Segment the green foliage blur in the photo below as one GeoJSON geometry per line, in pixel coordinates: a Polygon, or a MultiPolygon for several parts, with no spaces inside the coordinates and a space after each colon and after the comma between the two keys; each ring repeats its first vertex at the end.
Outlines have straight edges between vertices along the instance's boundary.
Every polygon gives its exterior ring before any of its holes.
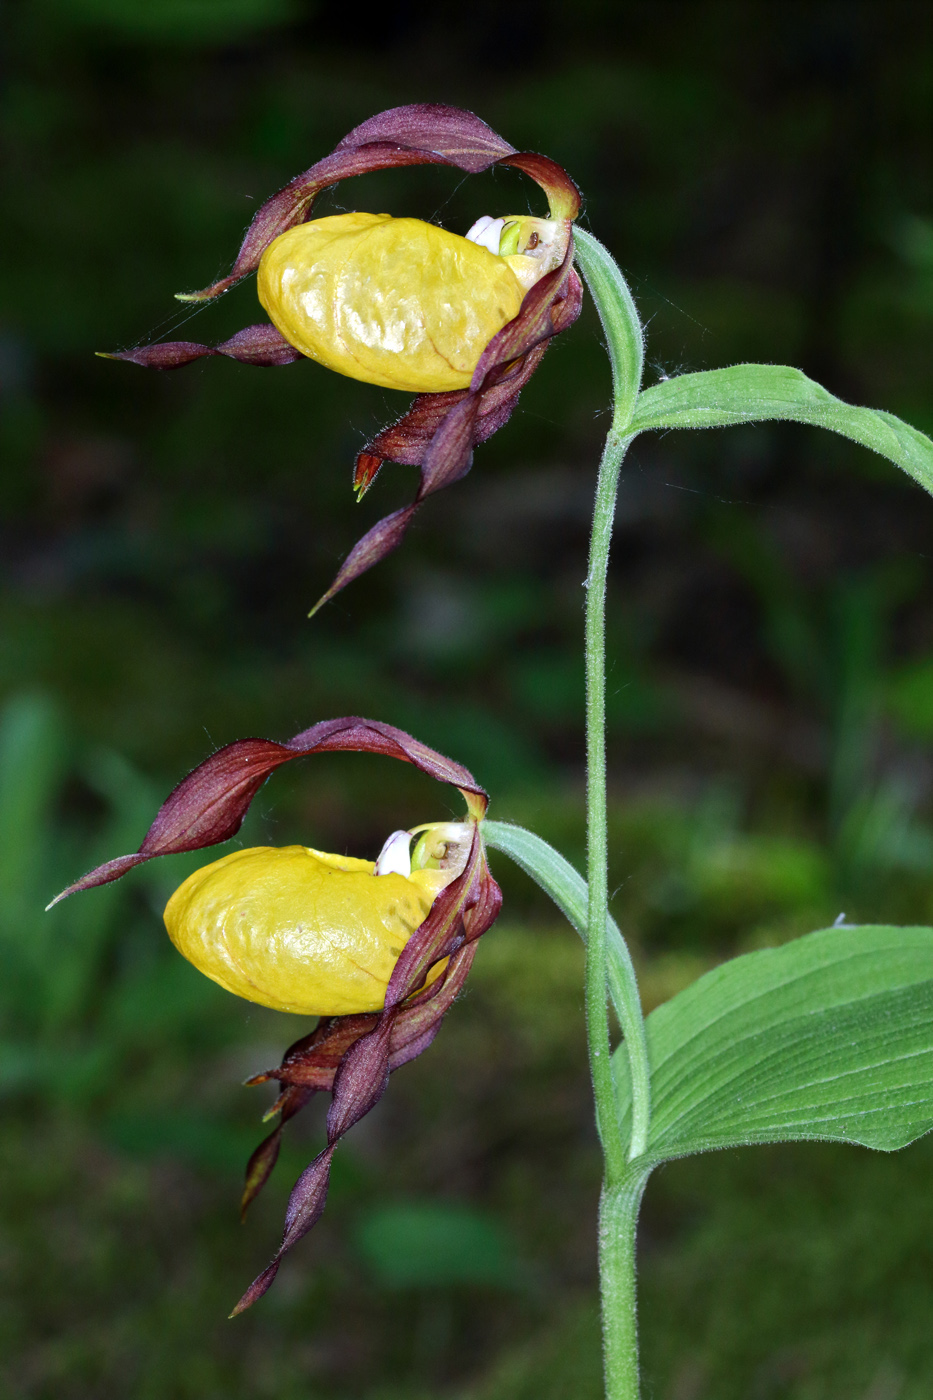
{"type": "MultiPolygon", "coordinates": [[[[161,797],[214,746],[251,733],[283,738],[320,718],[359,712],[400,725],[471,766],[492,794],[494,817],[522,821],[582,861],[582,597],[587,527],[610,381],[592,311],[550,351],[509,426],[478,451],[471,476],[426,506],[404,548],[308,624],[305,614],[358,534],[414,491],[414,471],[389,465],[359,508],[349,487],[354,452],[408,400],[301,364],[272,372],[214,360],[161,376],[92,355],[158,338],[219,340],[260,317],[251,284],[196,312],[172,299],[226,269],[256,205],[373,111],[420,99],[470,106],[518,146],[543,150],[566,165],[586,193],[585,221],[625,268],[648,328],[649,379],[747,360],[796,364],[842,397],[890,410],[931,431],[929,338],[933,313],[930,25],[922,3],[550,0],[535,6],[319,5],[303,0],[13,0],[4,16],[7,71],[0,107],[7,196],[0,236],[0,570],[0,1331],[2,1400],[427,1400],[588,1400],[599,1395],[594,1223],[599,1171],[585,1069],[580,947],[526,880],[496,861],[507,914],[482,945],[470,987],[429,1054],[397,1075],[383,1104],[340,1148],[328,1213],[257,1309],[229,1324],[224,1315],[276,1244],[289,1184],[322,1143],[323,1107],[294,1122],[273,1183],[238,1231],[239,1181],[269,1099],[237,1087],[307,1028],[223,994],[175,956],[161,930],[160,907],[197,859],[164,861],[44,915],[44,903],[88,866],[137,846],[161,797]]],[[[933,504],[886,463],[816,430],[769,425],[639,441],[620,493],[610,604],[613,910],[633,943],[649,1008],[731,953],[780,942],[836,920],[933,923],[933,504]]],[[[646,1388],[657,1400],[919,1400],[933,1391],[929,1143],[892,1158],[819,1145],[731,1153],[670,1165],[649,1185],[641,1255],[646,1388]]],[[[454,811],[447,794],[399,764],[330,755],[284,771],[264,790],[243,836],[372,856],[390,830],[454,811]]],[[[536,192],[514,171],[471,178],[429,168],[368,176],[325,195],[320,213],[358,207],[432,218],[462,232],[481,214],[538,209],[536,192]]]]}

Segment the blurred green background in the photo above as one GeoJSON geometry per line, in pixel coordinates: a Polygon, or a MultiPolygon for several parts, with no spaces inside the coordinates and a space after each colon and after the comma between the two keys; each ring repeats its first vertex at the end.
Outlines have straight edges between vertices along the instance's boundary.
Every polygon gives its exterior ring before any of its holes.
{"type": "MultiPolygon", "coordinates": [[[[163,862],[43,916],[46,899],[94,862],[136,847],[161,796],[214,746],[248,733],[284,737],[322,717],[359,712],[404,726],[472,767],[492,795],[494,816],[526,822],[582,860],[582,600],[586,531],[610,382],[592,310],[551,350],[508,427],[478,451],[472,476],[425,507],[405,547],[309,623],[304,616],[361,530],[413,493],[414,470],[388,466],[360,508],[349,489],[354,451],[407,400],[303,364],[271,372],[212,360],[164,376],[92,357],[154,338],[220,339],[259,318],[251,283],[197,313],[171,299],[226,269],[256,205],[373,111],[418,99],[470,106],[516,144],[564,162],[586,193],[585,222],[619,257],[648,325],[648,379],[750,359],[797,364],[837,393],[933,427],[929,350],[933,297],[930,14],[925,3],[614,3],[328,5],[285,0],[13,0],[5,8],[0,366],[3,406],[0,778],[0,1329],[2,1400],[427,1400],[590,1400],[600,1393],[593,1226],[599,1174],[585,1069],[579,944],[527,882],[495,858],[507,912],[481,948],[470,987],[429,1054],[396,1076],[385,1100],[340,1149],[326,1219],[288,1261],[268,1298],[233,1324],[224,1315],[277,1243],[286,1190],[322,1141],[323,1105],[293,1123],[276,1177],[242,1231],[235,1215],[243,1164],[262,1132],[263,1092],[237,1087],[307,1027],[230,998],[174,956],[160,928],[164,897],[197,861],[163,862]]],[[[933,922],[933,504],[887,463],[816,430],[770,425],[638,441],[621,488],[609,608],[613,908],[635,949],[650,1007],[729,954],[793,937],[836,919],[933,922]]],[[[931,1145],[890,1158],[836,1147],[761,1149],[672,1164],[649,1184],[640,1254],[646,1394],[658,1400],[918,1400],[933,1393],[931,1145]]],[[[392,828],[447,815],[450,797],[399,764],[332,755],[283,771],[260,795],[245,837],[372,855],[392,828]]],[[[418,214],[463,232],[479,214],[539,209],[538,193],[514,171],[473,178],[431,168],[367,176],[328,194],[319,207],[418,214]]]]}

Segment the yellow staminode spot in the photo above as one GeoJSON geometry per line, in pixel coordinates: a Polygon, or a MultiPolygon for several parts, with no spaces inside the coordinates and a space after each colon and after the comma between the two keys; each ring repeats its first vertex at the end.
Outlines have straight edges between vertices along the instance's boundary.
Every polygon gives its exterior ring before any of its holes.
{"type": "Polygon", "coordinates": [[[528,258],[506,259],[461,236],[417,219],[353,212],[300,224],[276,238],[264,252],[258,271],[258,296],[279,333],[303,354],[347,376],[381,386],[415,392],[443,392],[467,387],[481,354],[492,337],[517,314],[526,289],[519,277],[528,258]]]}
{"type": "MultiPolygon", "coordinates": [[[[177,949],[203,973],[236,995],[275,1009],[303,1014],[338,1015],[382,1009],[390,975],[405,944],[427,915],[438,891],[438,872],[430,870],[375,875],[374,862],[328,854],[298,845],[280,848],[260,847],[235,852],[193,873],[172,896],[163,915],[170,936],[177,949]]],[[[442,972],[441,963],[430,972],[429,981],[442,972]]]]}

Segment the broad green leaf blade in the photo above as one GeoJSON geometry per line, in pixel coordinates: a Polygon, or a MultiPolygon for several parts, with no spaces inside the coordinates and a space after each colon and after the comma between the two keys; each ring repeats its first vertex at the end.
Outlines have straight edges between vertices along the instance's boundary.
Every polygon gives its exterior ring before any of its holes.
{"type": "Polygon", "coordinates": [[[933,495],[933,440],[888,412],[846,404],[795,368],[784,366],[741,364],[727,368],[676,376],[642,391],[637,400],[630,430],[639,432],[676,428],[707,428],[776,419],[790,420],[830,429],[890,459],[933,495]]]}
{"type": "MultiPolygon", "coordinates": [[[[889,1151],[902,1147],[933,1128],[933,928],[833,927],[774,949],[744,955],[720,966],[650,1014],[647,1023],[653,1111],[647,1156],[657,1161],[717,1148],[784,1140],[831,1139],[889,1151]]],[[[622,1102],[630,1096],[626,1055],[615,1052],[614,1061],[622,1102]]]]}

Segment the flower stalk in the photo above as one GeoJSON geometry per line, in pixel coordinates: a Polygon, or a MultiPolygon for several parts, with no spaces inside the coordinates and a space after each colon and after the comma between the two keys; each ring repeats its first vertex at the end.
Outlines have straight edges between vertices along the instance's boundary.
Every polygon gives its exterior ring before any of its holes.
{"type": "MultiPolygon", "coordinates": [[[[588,910],[585,1002],[589,1054],[598,1129],[606,1165],[600,1213],[599,1249],[605,1372],[607,1400],[636,1400],[639,1392],[635,1279],[635,1227],[648,1171],[628,1164],[645,1150],[650,1107],[646,1057],[640,1067],[645,1077],[639,1086],[643,1108],[639,1136],[626,1147],[619,1133],[609,1035],[606,946],[608,910],[608,864],[605,697],[605,617],[608,563],[621,465],[633,435],[628,431],[644,368],[642,330],[627,284],[607,251],[589,235],[575,229],[576,256],[600,316],[612,368],[614,400],[613,417],[599,469],[591,536],[585,620],[588,910]]],[[[631,986],[636,1005],[627,1007],[629,1020],[643,1022],[635,986],[631,986]]],[[[636,1057],[631,1051],[634,1090],[636,1057]]]]}

